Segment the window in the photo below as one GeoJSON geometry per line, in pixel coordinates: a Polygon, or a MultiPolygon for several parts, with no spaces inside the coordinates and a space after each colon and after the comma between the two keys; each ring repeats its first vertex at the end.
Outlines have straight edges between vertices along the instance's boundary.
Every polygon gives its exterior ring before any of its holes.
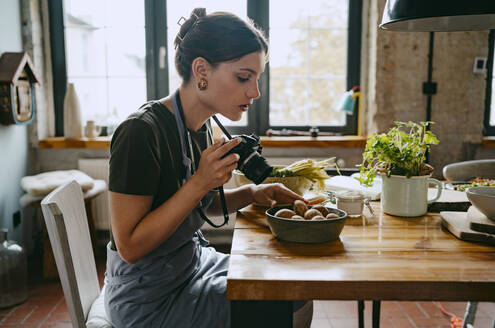
{"type": "Polygon", "coordinates": [[[495,135],[495,69],[494,65],[495,39],[495,30],[491,30],[489,34],[489,52],[487,66],[487,80],[486,101],[486,105],[484,123],[484,135],[495,135]]]}
{"type": "Polygon", "coordinates": [[[64,0],[67,70],[67,79],[69,83],[74,83],[81,105],[83,122],[90,119],[100,123],[117,123],[123,119],[142,104],[146,98],[146,88],[144,22],[144,6],[139,1],[129,0],[88,0],[84,1],[72,0],[64,0]]]}
{"type": "Polygon", "coordinates": [[[173,41],[179,29],[177,22],[180,16],[188,16],[194,7],[206,7],[208,12],[219,11],[230,11],[242,17],[248,16],[268,34],[270,42],[270,60],[260,81],[261,96],[239,123],[219,117],[232,133],[255,133],[263,136],[268,128],[281,129],[307,130],[312,127],[318,127],[320,131],[332,131],[345,134],[356,133],[357,113],[350,114],[336,109],[336,104],[343,93],[359,83],[361,16],[361,0],[309,0],[291,3],[290,7],[284,0],[245,0],[241,1],[217,0],[208,2],[197,0],[165,1],[155,0],[90,0],[86,1],[68,0],[51,0],[49,4],[51,41],[56,119],[56,135],[63,135],[63,99],[67,82],[74,83],[80,99],[83,115],[83,121],[92,119],[103,125],[115,125],[148,99],[157,99],[165,96],[179,86],[180,80],[175,71],[173,41]]]}
{"type": "Polygon", "coordinates": [[[337,109],[336,102],[346,90],[347,67],[348,3],[343,1],[313,0],[293,2],[289,7],[285,1],[270,1],[269,15],[270,55],[270,78],[269,82],[270,98],[269,123],[270,127],[278,128],[287,126],[308,128],[312,126],[329,127],[342,127],[346,125],[347,117],[346,113],[337,109]]]}

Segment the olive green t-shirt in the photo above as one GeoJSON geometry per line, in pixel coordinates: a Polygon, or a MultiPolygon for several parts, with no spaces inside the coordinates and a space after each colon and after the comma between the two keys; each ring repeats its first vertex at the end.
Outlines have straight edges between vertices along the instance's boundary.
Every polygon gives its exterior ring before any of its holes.
{"type": "MultiPolygon", "coordinates": [[[[127,194],[153,196],[151,211],[158,207],[172,196],[180,187],[185,176],[185,168],[182,162],[182,151],[175,116],[160,101],[153,101],[145,104],[136,112],[132,114],[118,126],[112,138],[110,149],[109,190],[115,192],[127,194]]],[[[206,123],[198,132],[190,131],[193,142],[193,149],[196,168],[199,164],[200,154],[207,146],[206,123]]],[[[185,147],[189,149],[186,142],[185,147]]]]}

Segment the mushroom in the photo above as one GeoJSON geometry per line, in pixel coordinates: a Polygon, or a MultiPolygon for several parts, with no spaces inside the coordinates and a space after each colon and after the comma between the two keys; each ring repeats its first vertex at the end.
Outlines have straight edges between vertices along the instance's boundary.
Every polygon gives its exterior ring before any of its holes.
{"type": "Polygon", "coordinates": [[[340,217],[335,213],[329,213],[326,217],[326,219],[334,219],[340,217]]]}
{"type": "Polygon", "coordinates": [[[309,220],[316,216],[321,216],[321,212],[315,209],[308,209],[304,214],[304,219],[309,220]]]}
{"type": "Polygon", "coordinates": [[[304,216],[304,214],[308,209],[307,205],[301,200],[295,200],[293,205],[294,209],[294,211],[298,214],[296,215],[304,216]]]}
{"type": "Polygon", "coordinates": [[[326,217],[329,213],[329,211],[325,206],[321,205],[316,205],[312,206],[312,209],[316,209],[317,210],[321,213],[323,217],[326,217]]]}
{"type": "Polygon", "coordinates": [[[293,211],[289,209],[281,209],[275,213],[275,217],[287,218],[291,218],[293,216],[297,214],[293,211]]]}

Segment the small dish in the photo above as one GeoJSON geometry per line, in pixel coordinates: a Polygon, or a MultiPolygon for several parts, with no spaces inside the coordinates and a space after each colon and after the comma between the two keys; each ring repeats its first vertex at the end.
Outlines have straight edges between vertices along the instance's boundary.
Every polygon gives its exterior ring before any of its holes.
{"type": "Polygon", "coordinates": [[[269,226],[272,233],[276,238],[287,241],[303,243],[319,243],[333,241],[338,239],[343,228],[348,214],[344,211],[338,209],[327,207],[329,212],[337,214],[339,216],[335,219],[313,220],[298,220],[275,217],[274,215],[278,210],[286,208],[289,209],[293,206],[277,206],[266,211],[266,215],[269,226]]]}

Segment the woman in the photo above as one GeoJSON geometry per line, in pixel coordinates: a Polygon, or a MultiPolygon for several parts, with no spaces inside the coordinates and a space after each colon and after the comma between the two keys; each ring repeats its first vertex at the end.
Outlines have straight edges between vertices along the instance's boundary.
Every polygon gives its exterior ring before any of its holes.
{"type": "MultiPolygon", "coordinates": [[[[217,252],[207,244],[199,229],[204,222],[201,214],[218,215],[222,214],[219,196],[213,189],[227,182],[239,159],[238,154],[226,154],[241,141],[238,137],[227,142],[222,139],[209,146],[211,138],[208,119],[218,113],[236,122],[259,95],[258,79],[264,70],[268,47],[263,35],[250,24],[229,13],[206,14],[204,9],[197,8],[183,24],[175,41],[176,51],[175,64],[183,83],[177,92],[163,99],[147,103],[121,123],[112,138],[109,182],[113,240],[108,248],[105,302],[107,313],[115,327],[230,327],[230,305],[225,296],[229,256],[217,252]]],[[[279,184],[266,185],[249,185],[224,192],[229,213],[254,202],[272,206],[279,202],[289,203],[302,198],[279,184]]]]}

